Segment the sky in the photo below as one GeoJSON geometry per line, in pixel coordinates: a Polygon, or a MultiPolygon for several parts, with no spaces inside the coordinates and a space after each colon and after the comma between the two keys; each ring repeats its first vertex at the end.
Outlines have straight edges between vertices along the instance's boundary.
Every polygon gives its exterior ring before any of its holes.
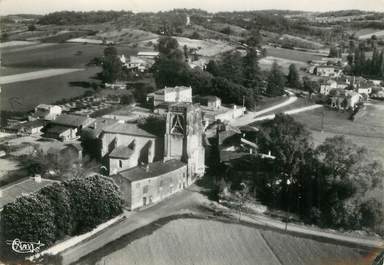
{"type": "Polygon", "coordinates": [[[384,0],[0,0],[0,15],[11,14],[20,14],[24,13],[33,14],[45,14],[51,12],[65,10],[83,11],[98,10],[128,10],[140,12],[141,11],[151,11],[168,10],[176,8],[198,8],[212,12],[219,11],[251,10],[272,9],[282,9],[312,11],[323,11],[353,9],[380,11],[384,12],[384,0]]]}

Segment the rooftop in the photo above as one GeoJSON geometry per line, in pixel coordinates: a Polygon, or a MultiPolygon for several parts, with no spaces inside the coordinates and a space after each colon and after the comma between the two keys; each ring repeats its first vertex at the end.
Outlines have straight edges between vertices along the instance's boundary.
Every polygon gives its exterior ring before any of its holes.
{"type": "Polygon", "coordinates": [[[139,128],[137,124],[129,123],[115,123],[103,129],[103,132],[108,133],[119,134],[132,135],[150,138],[156,138],[156,136],[140,128],[139,128]]]}
{"type": "Polygon", "coordinates": [[[2,209],[5,205],[14,201],[19,197],[23,195],[32,193],[36,192],[42,188],[51,184],[55,182],[55,181],[50,180],[41,178],[41,182],[39,182],[35,181],[34,178],[25,178],[18,182],[9,184],[10,185],[5,186],[0,189],[1,196],[0,197],[0,209],[2,209]]]}
{"type": "Polygon", "coordinates": [[[159,54],[159,52],[154,51],[150,52],[152,51],[140,51],[142,52],[138,52],[137,56],[158,56],[159,54]]]}
{"type": "Polygon", "coordinates": [[[109,155],[110,158],[116,158],[125,159],[129,159],[134,152],[134,150],[127,146],[118,146],[120,147],[116,147],[109,155]]]}
{"type": "Polygon", "coordinates": [[[50,124],[42,130],[44,133],[55,134],[60,134],[70,129],[66,126],[58,125],[54,124],[50,124]]]}
{"type": "Polygon", "coordinates": [[[51,123],[61,125],[72,127],[77,127],[84,126],[92,122],[94,119],[86,117],[87,116],[74,115],[68,114],[64,114],[57,117],[56,120],[52,121],[51,122],[51,123]]]}
{"type": "Polygon", "coordinates": [[[155,177],[174,171],[183,167],[187,165],[187,164],[182,162],[178,160],[171,160],[164,162],[160,161],[148,164],[148,169],[147,171],[146,166],[140,166],[125,170],[117,174],[118,175],[132,182],[141,180],[155,177]]]}

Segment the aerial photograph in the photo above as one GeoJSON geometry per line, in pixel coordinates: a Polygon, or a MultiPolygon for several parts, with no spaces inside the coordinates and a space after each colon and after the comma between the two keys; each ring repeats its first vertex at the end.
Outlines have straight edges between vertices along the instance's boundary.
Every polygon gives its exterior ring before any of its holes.
{"type": "Polygon", "coordinates": [[[0,265],[384,265],[384,0],[36,0],[0,0],[0,265]]]}

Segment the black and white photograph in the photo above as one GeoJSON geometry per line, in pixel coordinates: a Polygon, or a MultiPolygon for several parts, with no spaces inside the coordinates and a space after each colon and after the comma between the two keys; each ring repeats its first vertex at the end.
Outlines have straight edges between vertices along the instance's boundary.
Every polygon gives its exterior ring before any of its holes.
{"type": "Polygon", "coordinates": [[[11,0],[0,0],[0,265],[384,265],[384,0],[11,0]]]}

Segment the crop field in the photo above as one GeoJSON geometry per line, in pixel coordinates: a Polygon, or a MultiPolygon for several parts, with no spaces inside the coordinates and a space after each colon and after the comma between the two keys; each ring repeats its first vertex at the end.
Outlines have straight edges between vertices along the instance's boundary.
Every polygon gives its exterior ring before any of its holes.
{"type": "Polygon", "coordinates": [[[305,63],[311,60],[317,60],[321,59],[324,55],[320,54],[316,54],[311,52],[307,52],[295,50],[279,48],[269,47],[271,46],[266,46],[267,54],[269,56],[280,58],[288,60],[298,61],[305,62],[305,63]]]}
{"type": "Polygon", "coordinates": [[[98,81],[91,78],[101,71],[99,67],[90,67],[82,71],[74,72],[57,76],[26,81],[2,85],[2,89],[0,101],[0,110],[19,111],[28,111],[32,109],[37,105],[41,103],[49,104],[64,98],[70,98],[82,95],[87,89],[83,87],[71,85],[71,82],[96,82],[98,81]]]}
{"type": "Polygon", "coordinates": [[[306,63],[296,60],[285,59],[278,57],[271,56],[267,56],[265,57],[260,59],[259,62],[260,68],[263,70],[267,70],[268,72],[271,68],[273,63],[276,61],[279,66],[281,66],[282,70],[285,74],[288,74],[289,70],[289,66],[292,64],[295,64],[298,69],[306,66],[306,63]]]}
{"type": "MultiPolygon", "coordinates": [[[[281,234],[277,232],[260,230],[255,228],[235,224],[193,219],[180,219],[171,222],[158,229],[149,235],[138,239],[128,244],[120,243],[121,248],[113,250],[102,257],[98,257],[96,264],[112,264],[121,265],[125,264],[166,265],[198,264],[203,265],[230,265],[234,264],[245,265],[309,265],[369,265],[363,259],[368,253],[357,249],[320,242],[311,239],[299,238],[291,235],[281,234]]],[[[90,264],[88,260],[83,260],[82,264],[90,264]]]]}
{"type": "MultiPolygon", "coordinates": [[[[0,110],[21,111],[28,111],[34,108],[38,103],[52,103],[61,99],[76,97],[81,95],[88,89],[83,87],[73,85],[74,83],[95,82],[99,82],[93,77],[100,71],[100,67],[91,67],[87,68],[82,72],[75,68],[84,68],[89,61],[95,57],[102,56],[105,46],[99,45],[68,43],[60,43],[58,44],[45,44],[17,46],[1,49],[3,66],[0,70],[2,76],[9,75],[13,75],[29,73],[27,76],[33,74],[31,72],[44,70],[44,73],[50,73],[61,70],[57,68],[72,68],[77,72],[67,73],[60,71],[61,75],[54,76],[46,75],[42,75],[37,79],[2,85],[2,92],[0,102],[0,110]]],[[[136,54],[137,50],[133,49],[126,45],[117,45],[116,47],[119,53],[123,53],[127,56],[136,54]]]]}
{"type": "Polygon", "coordinates": [[[353,122],[348,119],[348,114],[326,109],[324,109],[324,120],[323,117],[323,109],[318,109],[294,115],[294,119],[304,124],[311,130],[315,145],[322,143],[327,137],[331,137],[337,135],[344,135],[358,145],[366,147],[372,154],[373,158],[380,161],[384,164],[384,104],[378,104],[367,106],[367,108],[362,115],[353,122]],[[322,130],[322,119],[323,121],[323,133],[322,130]]]}
{"type": "MultiPolygon", "coordinates": [[[[2,65],[12,67],[34,67],[57,68],[67,68],[71,67],[78,68],[84,67],[92,58],[102,56],[105,46],[100,45],[69,43],[62,43],[46,46],[37,46],[31,50],[20,50],[20,48],[15,47],[15,49],[8,49],[2,53],[2,65]]],[[[137,51],[127,46],[121,45],[117,45],[116,47],[119,53],[123,53],[128,56],[131,55],[136,54],[137,51]]]]}

